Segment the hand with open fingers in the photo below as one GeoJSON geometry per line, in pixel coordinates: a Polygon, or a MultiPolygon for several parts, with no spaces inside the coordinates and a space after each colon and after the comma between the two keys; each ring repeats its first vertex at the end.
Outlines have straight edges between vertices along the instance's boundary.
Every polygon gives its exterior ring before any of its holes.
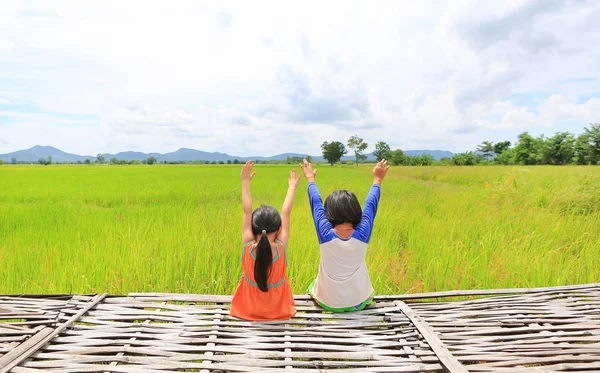
{"type": "Polygon", "coordinates": [[[376,183],[380,184],[381,182],[385,177],[390,167],[391,166],[387,165],[387,160],[383,159],[381,161],[377,163],[373,169],[373,175],[376,183]]]}
{"type": "Polygon", "coordinates": [[[251,181],[254,176],[256,173],[252,171],[253,165],[254,165],[253,161],[249,160],[242,167],[240,178],[243,181],[251,181]]]}
{"type": "Polygon", "coordinates": [[[312,164],[310,163],[305,159],[304,158],[303,163],[299,163],[304,175],[308,182],[314,182],[317,170],[312,168],[312,164]]]}
{"type": "Polygon", "coordinates": [[[292,169],[294,170],[290,171],[290,176],[288,180],[288,183],[289,187],[294,188],[296,188],[302,176],[302,175],[297,173],[296,169],[292,169]]]}

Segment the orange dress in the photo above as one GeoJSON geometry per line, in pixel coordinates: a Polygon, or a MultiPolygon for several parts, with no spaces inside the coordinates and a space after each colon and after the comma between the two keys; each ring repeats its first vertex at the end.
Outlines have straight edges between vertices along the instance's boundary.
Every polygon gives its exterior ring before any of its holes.
{"type": "Polygon", "coordinates": [[[241,258],[243,273],[233,298],[230,310],[230,315],[241,319],[257,321],[266,320],[285,320],[290,318],[296,313],[293,296],[290,284],[286,274],[287,264],[286,246],[280,241],[276,241],[276,254],[272,261],[268,281],[268,291],[264,292],[259,289],[254,277],[254,269],[256,244],[249,245],[255,240],[252,240],[244,245],[241,258]]]}

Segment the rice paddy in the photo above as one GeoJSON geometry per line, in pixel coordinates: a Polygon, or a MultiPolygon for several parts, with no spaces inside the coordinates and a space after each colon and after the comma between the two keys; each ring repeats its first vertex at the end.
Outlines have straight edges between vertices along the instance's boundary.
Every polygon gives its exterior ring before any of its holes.
{"type": "MultiPolygon", "coordinates": [[[[240,278],[241,228],[241,190],[238,165],[70,166],[18,166],[0,165],[0,293],[89,293],[168,292],[232,294],[240,278]]],[[[382,195],[367,258],[367,262],[375,291],[381,295],[461,289],[548,286],[600,282],[600,168],[580,166],[557,167],[549,166],[526,167],[478,166],[474,167],[392,167],[382,187],[382,195]]],[[[319,251],[306,193],[306,181],[302,180],[296,195],[292,218],[288,275],[295,293],[303,293],[318,271],[319,251]]],[[[351,189],[363,201],[372,181],[371,166],[323,166],[318,167],[317,183],[323,197],[335,189],[351,189]]],[[[254,206],[264,203],[280,208],[287,189],[287,175],[292,166],[257,165],[252,187],[254,206]]]]}

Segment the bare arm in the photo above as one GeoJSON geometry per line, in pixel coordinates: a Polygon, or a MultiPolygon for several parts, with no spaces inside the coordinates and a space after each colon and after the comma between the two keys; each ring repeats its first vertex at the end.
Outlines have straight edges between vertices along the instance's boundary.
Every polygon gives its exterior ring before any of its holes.
{"type": "Polygon", "coordinates": [[[301,175],[298,175],[295,169],[290,172],[290,176],[288,182],[288,188],[281,212],[282,223],[281,226],[281,230],[277,238],[287,247],[289,239],[290,223],[290,217],[293,205],[294,198],[295,194],[301,175]]]}
{"type": "Polygon", "coordinates": [[[240,177],[242,182],[242,205],[243,209],[242,230],[242,242],[245,243],[254,239],[254,235],[252,231],[252,200],[250,188],[250,182],[255,175],[252,171],[253,163],[252,161],[248,161],[242,168],[240,177]]]}
{"type": "Polygon", "coordinates": [[[391,166],[387,165],[387,160],[384,159],[377,163],[373,169],[373,173],[374,179],[373,184],[381,185],[381,184],[387,173],[390,167],[391,166]]]}

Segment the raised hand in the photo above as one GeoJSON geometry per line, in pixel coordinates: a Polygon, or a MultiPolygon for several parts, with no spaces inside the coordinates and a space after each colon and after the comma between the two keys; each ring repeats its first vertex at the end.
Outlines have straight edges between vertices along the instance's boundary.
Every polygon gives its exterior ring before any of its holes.
{"type": "Polygon", "coordinates": [[[290,176],[288,182],[289,187],[296,188],[302,176],[303,175],[298,174],[295,168],[294,170],[290,171],[290,176]]]}
{"type": "Polygon", "coordinates": [[[303,163],[299,163],[304,175],[306,178],[308,182],[314,182],[317,170],[312,168],[312,164],[310,163],[305,159],[304,158],[303,163]]]}
{"type": "Polygon", "coordinates": [[[381,182],[385,177],[390,167],[391,166],[387,165],[387,160],[383,159],[375,165],[373,169],[374,183],[379,184],[381,184],[381,182]]]}
{"type": "Polygon", "coordinates": [[[243,181],[251,181],[254,176],[256,173],[251,171],[254,164],[253,161],[249,160],[242,167],[240,178],[243,181]]]}

